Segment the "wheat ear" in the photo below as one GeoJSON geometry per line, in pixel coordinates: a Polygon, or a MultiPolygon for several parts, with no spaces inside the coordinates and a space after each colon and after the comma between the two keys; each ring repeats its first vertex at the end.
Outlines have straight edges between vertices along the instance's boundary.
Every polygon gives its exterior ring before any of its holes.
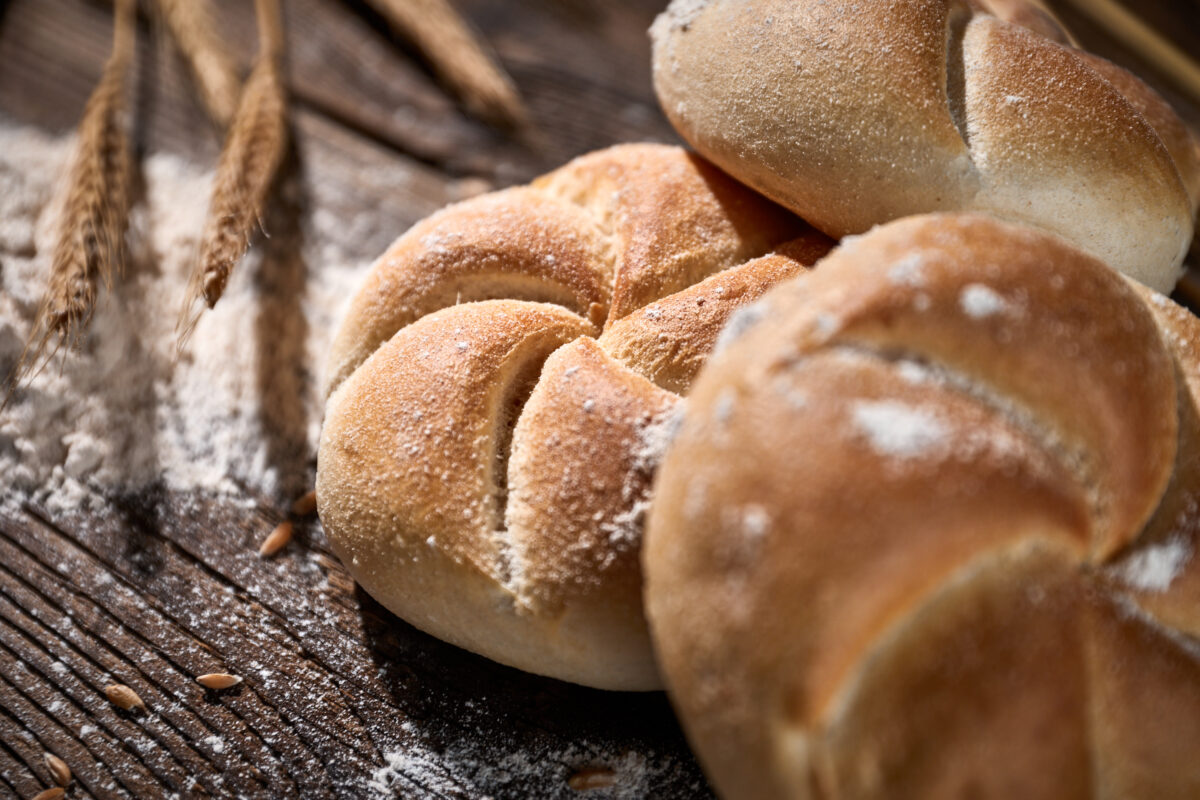
{"type": "Polygon", "coordinates": [[[135,0],[120,0],[115,4],[113,46],[99,82],[88,101],[77,130],[77,140],[71,164],[58,191],[62,207],[48,282],[24,351],[14,373],[2,409],[21,380],[37,370],[44,354],[47,362],[62,344],[73,345],[93,314],[100,281],[110,288],[113,273],[121,271],[124,235],[127,229],[130,198],[130,159],[126,98],[136,36],[135,0]]]}
{"type": "Polygon", "coordinates": [[[286,97],[282,75],[283,33],[279,0],[255,0],[260,37],[260,52],[244,88],[218,163],[207,217],[201,241],[198,260],[190,284],[179,326],[179,347],[184,345],[205,307],[212,308],[222,296],[232,270],[248,250],[251,237],[263,217],[271,186],[287,147],[286,97]]]}
{"type": "Polygon", "coordinates": [[[213,25],[210,0],[157,0],[157,6],[171,36],[189,67],[205,108],[222,129],[228,126],[236,111],[240,86],[232,58],[222,45],[213,25]]]}
{"type": "Polygon", "coordinates": [[[480,36],[447,0],[369,0],[370,4],[400,33],[416,45],[439,76],[459,98],[468,111],[490,122],[506,127],[518,127],[526,123],[527,115],[519,95],[511,79],[491,54],[480,36]]]}

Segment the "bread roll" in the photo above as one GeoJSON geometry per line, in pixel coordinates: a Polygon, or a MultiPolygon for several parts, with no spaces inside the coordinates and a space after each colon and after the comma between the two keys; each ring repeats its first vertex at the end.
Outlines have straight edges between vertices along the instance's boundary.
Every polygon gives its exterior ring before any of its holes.
{"type": "Polygon", "coordinates": [[[965,213],[903,219],[845,243],[811,272],[772,291],[736,327],[744,332],[710,360],[693,387],[682,429],[659,470],[644,552],[647,612],[665,679],[693,746],[720,794],[728,798],[1200,798],[1200,322],[1170,301],[1130,282],[1056,236],[965,213]]]}
{"type": "Polygon", "coordinates": [[[1199,169],[1195,141],[1179,119],[1146,85],[1116,67],[985,12],[984,6],[1052,34],[1058,29],[1054,19],[1014,0],[907,0],[865,3],[848,0],[675,0],[653,26],[655,87],[668,118],[693,147],[727,172],[793,210],[833,237],[864,232],[874,225],[916,213],[973,209],[1056,232],[1154,289],[1170,292],[1191,238],[1199,169]]]}
{"type": "Polygon", "coordinates": [[[659,685],[642,611],[639,557],[643,513],[664,427],[731,311],[822,256],[833,244],[799,220],[680,148],[633,144],[585,156],[530,185],[483,196],[446,209],[413,227],[374,265],[337,335],[330,356],[331,390],[318,458],[317,500],[329,542],[361,585],[383,605],[424,631],[514,667],[602,688],[649,689],[659,685]]]}

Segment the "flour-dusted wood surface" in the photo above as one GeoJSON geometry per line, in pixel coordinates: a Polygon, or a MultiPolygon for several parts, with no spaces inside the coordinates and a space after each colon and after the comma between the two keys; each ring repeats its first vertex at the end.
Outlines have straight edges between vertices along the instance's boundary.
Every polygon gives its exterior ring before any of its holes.
{"type": "MultiPolygon", "coordinates": [[[[359,591],[329,551],[316,520],[299,522],[294,542],[274,560],[259,559],[256,545],[281,518],[288,497],[252,497],[255,506],[152,489],[112,499],[100,513],[57,518],[35,505],[0,519],[0,796],[31,797],[51,783],[41,754],[57,753],[75,773],[71,797],[369,797],[388,793],[405,797],[567,797],[592,784],[616,783],[586,792],[589,796],[697,797],[708,793],[663,696],[607,694],[519,673],[438,642],[396,620],[359,591]],[[133,686],[149,708],[144,716],[117,711],[102,692],[115,681],[133,686]],[[226,692],[206,692],[193,677],[216,670],[243,675],[246,683],[226,692]]],[[[409,225],[449,201],[481,189],[526,180],[584,151],[629,139],[674,139],[652,100],[645,32],[658,2],[533,2],[495,9],[483,3],[462,6],[489,38],[520,86],[535,124],[528,136],[509,138],[462,114],[406,46],[361,2],[289,0],[290,77],[296,145],[290,177],[328,205],[304,210],[304,221],[319,213],[351,221],[363,213],[393,221],[372,227],[349,256],[368,261],[409,225]]],[[[26,0],[6,4],[0,24],[0,111],[8,121],[65,133],[75,124],[107,51],[111,9],[104,1],[26,0]]],[[[221,141],[199,106],[172,51],[141,37],[138,118],[144,152],[175,152],[201,164],[213,162],[221,141]]],[[[252,3],[219,2],[221,32],[245,66],[254,50],[252,3]]],[[[292,431],[279,430],[274,452],[297,491],[311,482],[312,458],[292,431]]],[[[275,224],[271,243],[286,234],[275,224]]]]}
{"type": "MultiPolygon", "coordinates": [[[[156,487],[110,496],[91,514],[55,514],[33,501],[0,516],[0,797],[30,798],[51,784],[42,753],[58,754],[76,775],[69,797],[617,797],[694,798],[710,794],[663,696],[596,692],[510,670],[431,639],[392,617],[359,590],[329,551],[317,521],[298,519],[295,540],[274,560],[260,559],[256,544],[283,518],[288,499],[311,482],[314,457],[295,428],[280,423],[267,450],[289,489],[269,498],[247,488],[242,497],[218,499],[156,487]],[[145,714],[118,711],[102,692],[116,681],[133,687],[148,705],[145,714]],[[246,677],[242,685],[223,692],[205,691],[193,677],[222,670],[246,677]]],[[[534,124],[521,136],[505,136],[462,114],[408,47],[360,0],[286,0],[295,145],[284,179],[301,188],[266,246],[287,252],[286,238],[316,235],[308,228],[317,213],[351,221],[365,215],[388,222],[366,227],[347,255],[367,261],[410,224],[448,202],[481,190],[523,181],[587,150],[626,140],[675,140],[650,91],[646,28],[665,0],[458,0],[458,5],[485,35],[523,93],[534,124]]],[[[11,0],[0,3],[0,121],[63,134],[75,124],[107,53],[112,7],[103,0],[11,0]]],[[[221,144],[163,37],[141,36],[137,112],[140,149],[212,163],[221,144]]],[[[1200,30],[1192,0],[1138,4],[1141,11],[1191,53],[1200,52],[1200,30]]],[[[218,25],[244,68],[252,58],[255,36],[251,2],[220,0],[218,25]]],[[[300,350],[261,339],[265,362],[292,381],[313,380],[300,350]]],[[[1077,14],[1063,9],[1086,43],[1106,55],[1140,66],[1077,14]]],[[[1149,73],[1195,125],[1200,107],[1149,73]]],[[[303,321],[283,321],[285,334],[304,336],[303,321]]]]}

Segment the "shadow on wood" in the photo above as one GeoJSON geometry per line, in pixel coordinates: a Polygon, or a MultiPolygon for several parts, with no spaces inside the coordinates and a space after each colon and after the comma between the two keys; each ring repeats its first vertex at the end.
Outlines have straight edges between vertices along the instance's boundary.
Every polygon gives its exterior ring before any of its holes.
{"type": "MultiPolygon", "coordinates": [[[[261,256],[253,276],[260,302],[255,323],[256,373],[261,426],[266,444],[268,466],[275,471],[279,502],[287,502],[311,488],[313,455],[309,450],[307,388],[315,379],[315,365],[309,364],[307,346],[309,328],[304,307],[309,271],[303,251],[310,207],[303,164],[296,146],[290,143],[273,188],[262,233],[257,243],[261,256]]],[[[289,133],[289,142],[294,142],[294,131],[289,133]]]]}
{"type": "Polygon", "coordinates": [[[710,797],[704,778],[685,745],[667,698],[662,692],[628,693],[596,690],[512,669],[428,636],[390,614],[359,587],[354,593],[361,612],[364,639],[392,703],[406,716],[400,727],[412,738],[398,747],[407,757],[395,771],[396,787],[422,778],[421,753],[434,752],[470,796],[523,797],[527,798],[571,796],[568,780],[579,771],[598,768],[611,770],[624,796],[710,797]]]}

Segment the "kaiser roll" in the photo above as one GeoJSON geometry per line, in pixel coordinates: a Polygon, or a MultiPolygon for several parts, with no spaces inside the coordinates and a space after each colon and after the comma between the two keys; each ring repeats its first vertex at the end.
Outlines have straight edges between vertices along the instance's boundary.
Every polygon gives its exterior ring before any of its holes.
{"type": "Polygon", "coordinates": [[[664,677],[691,741],[719,792],[730,798],[1200,798],[1200,322],[1170,301],[1125,279],[1057,236],[975,214],[911,217],[847,242],[811,272],[772,291],[742,318],[741,335],[711,359],[694,385],[681,431],[659,470],[644,552],[647,610],[664,677]]]}
{"type": "Polygon", "coordinates": [[[833,244],[789,213],[742,187],[701,159],[675,147],[631,144],[585,156],[527,186],[485,195],[441,211],[408,231],[375,263],[336,336],[330,357],[331,388],[318,458],[317,496],[320,515],[333,548],[367,592],[408,622],[440,638],[521,669],[603,688],[648,690],[659,685],[642,609],[639,557],[643,514],[666,423],[731,311],[822,256],[833,244]]]}
{"type": "Polygon", "coordinates": [[[898,218],[931,211],[975,210],[1054,231],[1154,289],[1171,291],[1191,237],[1200,170],[1194,138],[1175,114],[1148,86],[1118,67],[994,15],[990,11],[1067,41],[1056,20],[1026,0],[897,0],[889,3],[846,0],[675,0],[653,26],[655,86],[665,112],[684,139],[725,171],[793,210],[836,238],[898,218]]]}

